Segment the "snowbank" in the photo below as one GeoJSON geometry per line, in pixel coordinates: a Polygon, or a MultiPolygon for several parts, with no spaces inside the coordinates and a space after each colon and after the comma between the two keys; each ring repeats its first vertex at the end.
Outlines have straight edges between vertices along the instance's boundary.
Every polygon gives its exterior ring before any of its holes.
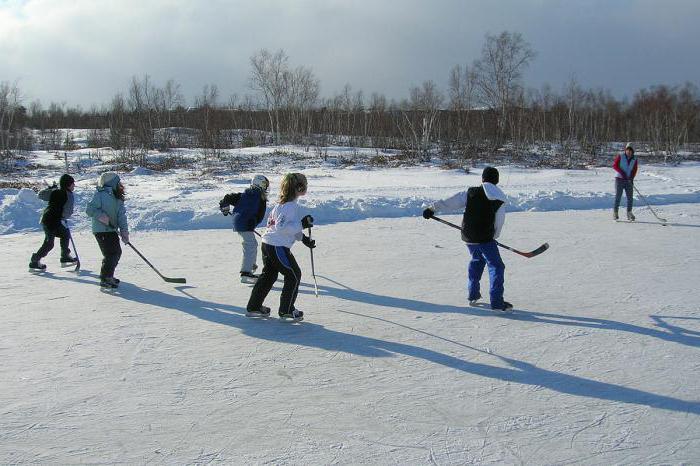
{"type": "MultiPolygon", "coordinates": [[[[127,188],[127,208],[131,227],[135,230],[184,230],[230,228],[230,217],[223,217],[218,210],[218,201],[228,192],[243,191],[254,173],[266,173],[271,181],[269,209],[274,204],[282,174],[286,171],[303,171],[309,179],[309,192],[299,203],[322,224],[374,218],[391,218],[417,216],[430,204],[480,182],[480,168],[469,174],[459,170],[443,170],[436,167],[389,168],[377,169],[353,169],[324,165],[303,169],[290,165],[271,173],[262,167],[256,167],[248,173],[202,179],[181,171],[157,172],[140,167],[120,175],[127,188]]],[[[613,205],[613,175],[611,169],[573,170],[536,170],[505,166],[499,168],[501,172],[501,186],[508,196],[509,211],[551,211],[605,209],[613,205]]],[[[646,165],[641,170],[636,183],[648,202],[656,206],[700,202],[700,164],[688,162],[676,167],[646,165]]],[[[44,204],[29,190],[0,189],[0,234],[41,230],[38,220],[44,204]]],[[[76,211],[71,223],[74,230],[89,229],[90,221],[84,214],[85,203],[92,197],[96,175],[87,173],[83,179],[78,179],[76,190],[76,211]]],[[[634,203],[637,209],[644,208],[644,203],[639,198],[634,203]]]]}

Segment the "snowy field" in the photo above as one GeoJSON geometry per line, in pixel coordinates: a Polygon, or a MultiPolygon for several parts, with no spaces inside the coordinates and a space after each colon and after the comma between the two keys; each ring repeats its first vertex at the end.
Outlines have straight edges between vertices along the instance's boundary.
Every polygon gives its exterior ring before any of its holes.
{"type": "MultiPolygon", "coordinates": [[[[516,306],[514,315],[497,315],[482,305],[467,307],[464,293],[467,254],[456,230],[419,217],[379,218],[321,225],[314,229],[320,297],[314,297],[308,250],[299,245],[294,248],[305,276],[298,302],[307,319],[299,324],[245,318],[244,310],[251,288],[236,282],[241,247],[228,229],[134,232],[131,240],[167,275],[188,277],[187,286],[172,286],[160,280],[133,252],[126,250],[116,274],[124,281],[117,295],[102,293],[97,285],[99,251],[88,231],[75,234],[84,269],[78,274],[59,269],[57,251],[45,259],[51,273],[41,276],[26,273],[28,254],[39,246],[43,235],[34,231],[0,236],[2,304],[0,314],[0,463],[256,464],[700,464],[700,291],[700,208],[698,202],[661,207],[671,225],[660,227],[646,210],[639,209],[637,224],[612,222],[609,209],[509,213],[502,242],[528,250],[548,240],[551,250],[530,260],[503,250],[506,267],[506,298],[516,306]]],[[[508,193],[526,188],[527,178],[508,177],[501,173],[508,193]]],[[[266,300],[275,309],[280,283],[266,300]]],[[[662,182],[650,185],[649,192],[663,195],[662,182]]],[[[456,186],[431,190],[436,197],[456,186]]],[[[607,172],[601,186],[611,185],[607,172]]]]}
{"type": "MultiPolygon", "coordinates": [[[[101,293],[98,284],[100,255],[84,212],[98,176],[112,162],[92,159],[87,148],[70,153],[71,167],[80,166],[72,227],[83,266],[79,275],[58,267],[58,245],[45,260],[50,272],[40,276],[27,273],[28,258],[44,239],[37,220],[45,204],[29,189],[0,188],[0,391],[0,464],[30,463],[285,464],[700,464],[700,183],[700,163],[641,166],[636,185],[669,225],[661,227],[636,194],[636,224],[611,221],[613,169],[537,170],[501,165],[501,186],[510,198],[502,242],[525,251],[549,241],[550,250],[530,260],[502,250],[506,266],[506,298],[516,306],[514,315],[495,315],[485,302],[469,308],[465,294],[467,252],[456,230],[419,216],[423,207],[479,182],[482,165],[466,172],[441,169],[434,163],[404,169],[347,164],[348,149],[332,148],[327,159],[289,154],[298,148],[228,150],[244,169],[230,172],[203,167],[156,172],[137,167],[121,176],[126,186],[132,242],[168,276],[188,278],[186,287],[166,284],[130,250],[125,250],[116,274],[124,281],[116,294],[101,293]],[[294,249],[305,277],[297,304],[307,319],[299,324],[246,318],[244,312],[251,288],[238,282],[241,248],[217,202],[228,192],[244,190],[254,173],[268,174],[272,182],[269,209],[275,201],[282,174],[299,170],[309,177],[309,193],[301,203],[317,219],[315,260],[320,296],[315,298],[308,250],[298,244],[294,249]]],[[[64,162],[45,152],[35,152],[27,161],[35,166],[23,179],[36,184],[59,177],[64,162]]],[[[265,302],[276,312],[280,282],[265,302]]],[[[182,157],[194,157],[194,151],[180,150],[182,157]]],[[[442,216],[459,224],[460,215],[442,216]]]]}

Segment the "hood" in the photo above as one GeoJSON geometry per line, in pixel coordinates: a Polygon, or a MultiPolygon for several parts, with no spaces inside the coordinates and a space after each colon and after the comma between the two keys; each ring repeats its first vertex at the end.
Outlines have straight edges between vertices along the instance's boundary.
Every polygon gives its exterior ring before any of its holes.
{"type": "Polygon", "coordinates": [[[105,172],[99,177],[98,182],[98,188],[102,188],[107,187],[114,189],[119,185],[120,179],[118,175],[114,172],[105,172]]]}
{"type": "Polygon", "coordinates": [[[493,184],[485,181],[482,185],[484,189],[486,195],[489,200],[499,200],[505,203],[507,201],[505,193],[497,186],[493,184]]]}

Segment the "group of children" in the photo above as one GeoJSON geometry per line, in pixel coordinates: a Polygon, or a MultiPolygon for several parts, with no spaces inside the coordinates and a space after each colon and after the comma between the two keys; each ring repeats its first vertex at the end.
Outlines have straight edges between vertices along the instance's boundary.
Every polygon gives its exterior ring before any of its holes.
{"type": "Polygon", "coordinates": [[[240,273],[242,283],[255,283],[247,307],[247,315],[251,317],[269,317],[271,310],[262,304],[280,273],[284,276],[284,281],[278,313],[279,317],[284,319],[303,320],[303,311],[296,309],[295,303],[301,281],[301,271],[291,251],[292,246],[297,239],[310,249],[315,248],[315,241],[303,234],[303,229],[313,227],[313,217],[309,215],[302,216],[297,199],[307,193],[308,185],[306,177],[300,173],[288,173],[283,177],[280,187],[279,201],[269,214],[265,232],[261,237],[262,244],[261,249],[263,264],[262,272],[258,277],[253,273],[256,269],[257,245],[255,228],[263,218],[266,210],[267,193],[269,185],[268,179],[261,175],[256,175],[251,182],[251,187],[245,190],[242,194],[236,193],[227,194],[220,202],[220,209],[224,215],[232,215],[233,228],[242,238],[243,254],[240,273]]]}
{"type": "MultiPolygon", "coordinates": [[[[99,177],[97,187],[92,199],[87,205],[86,214],[92,218],[92,230],[103,256],[100,278],[100,285],[104,288],[117,288],[120,281],[114,277],[114,272],[121,256],[120,236],[125,245],[129,243],[129,234],[125,206],[125,190],[118,175],[113,172],[105,172],[99,177]]],[[[69,247],[71,236],[67,223],[74,210],[74,195],[75,181],[70,175],[65,174],[60,177],[59,186],[50,193],[48,204],[41,217],[41,222],[45,235],[44,242],[38,251],[31,256],[29,266],[30,270],[43,271],[47,268],[41,261],[53,247],[56,236],[60,238],[61,256],[61,266],[75,265],[78,260],[71,255],[69,247]]]]}
{"type": "MultiPolygon", "coordinates": [[[[269,214],[265,231],[261,236],[254,230],[266,215],[269,181],[264,175],[255,175],[245,192],[227,194],[219,203],[221,212],[232,217],[233,230],[240,236],[243,251],[240,274],[241,282],[254,284],[247,306],[247,315],[253,317],[269,317],[271,310],[263,303],[280,273],[284,278],[278,313],[282,319],[302,320],[304,313],[295,307],[301,276],[301,270],[290,249],[297,240],[310,249],[315,248],[315,241],[303,234],[303,229],[313,227],[313,216],[303,215],[296,200],[307,193],[308,185],[306,177],[300,173],[288,173],[282,178],[278,202],[269,214]],[[263,266],[261,275],[256,275],[258,242],[255,235],[261,237],[263,266]]],[[[430,220],[436,212],[464,209],[462,224],[462,239],[466,242],[471,257],[468,268],[467,298],[471,306],[481,299],[480,284],[484,269],[488,266],[490,282],[489,298],[492,310],[511,312],[513,305],[504,300],[504,265],[499,252],[497,240],[504,225],[506,196],[498,186],[499,172],[494,166],[483,169],[481,184],[437,202],[423,211],[423,217],[430,220]]],[[[96,191],[86,209],[87,215],[92,218],[92,230],[103,256],[100,278],[102,287],[117,288],[120,283],[113,273],[121,257],[120,236],[125,245],[129,243],[128,224],[124,205],[125,191],[118,175],[107,171],[100,176],[96,191]]],[[[66,173],[60,179],[59,188],[52,192],[41,220],[45,234],[44,242],[38,251],[31,256],[30,269],[43,270],[47,267],[39,262],[53,247],[55,238],[60,237],[61,265],[70,265],[76,262],[69,249],[70,231],[67,227],[67,220],[73,213],[73,202],[74,179],[66,173]]],[[[627,220],[635,221],[632,211],[633,181],[639,167],[632,145],[627,143],[624,155],[617,155],[613,167],[616,173],[614,215],[617,221],[622,191],[627,191],[627,220]]]]}

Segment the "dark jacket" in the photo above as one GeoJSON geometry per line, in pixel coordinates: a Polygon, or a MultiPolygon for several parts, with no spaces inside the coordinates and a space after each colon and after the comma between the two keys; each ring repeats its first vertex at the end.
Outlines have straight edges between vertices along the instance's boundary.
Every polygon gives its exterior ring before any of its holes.
{"type": "Polygon", "coordinates": [[[59,181],[60,187],[51,192],[48,204],[43,213],[41,219],[41,223],[51,230],[57,229],[60,225],[62,219],[69,219],[73,212],[74,202],[73,193],[67,189],[74,182],[74,178],[67,174],[63,174],[59,181]]]}
{"type": "Polygon", "coordinates": [[[467,192],[467,200],[462,223],[462,239],[468,243],[486,243],[494,240],[496,213],[503,203],[501,200],[492,200],[487,197],[483,186],[469,188],[467,192]]]}
{"type": "Polygon", "coordinates": [[[227,194],[220,203],[220,207],[225,207],[229,205],[233,205],[232,215],[233,227],[234,231],[253,231],[262,220],[265,215],[267,204],[266,197],[263,191],[257,187],[250,187],[242,193],[235,193],[227,194]]]}

